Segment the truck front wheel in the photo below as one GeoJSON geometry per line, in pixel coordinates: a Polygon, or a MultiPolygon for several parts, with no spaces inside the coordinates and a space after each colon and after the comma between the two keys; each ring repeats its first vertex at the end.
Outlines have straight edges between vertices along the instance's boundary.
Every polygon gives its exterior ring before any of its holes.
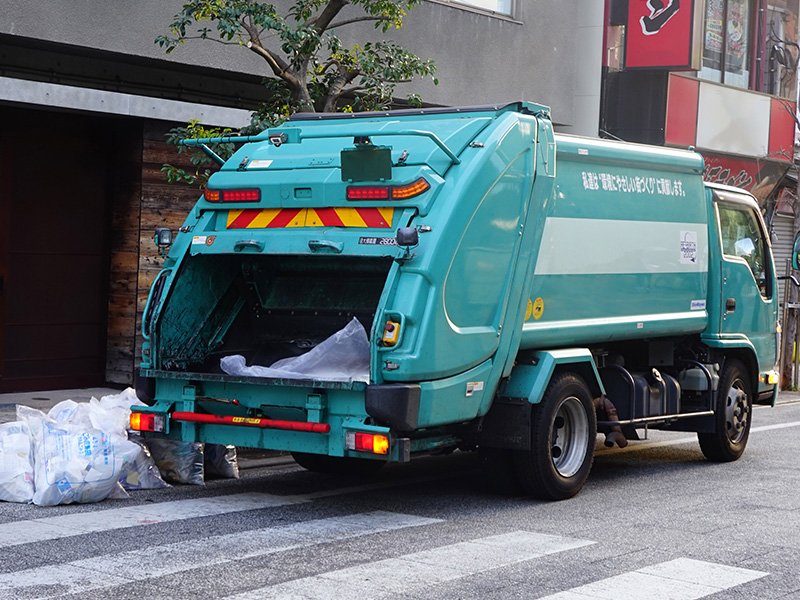
{"type": "Polygon", "coordinates": [[[739,459],[746,447],[751,423],[752,397],[749,377],[746,368],[739,360],[727,360],[720,377],[714,417],[715,429],[714,433],[698,433],[698,438],[702,452],[708,460],[716,462],[730,462],[739,459]]]}
{"type": "Polygon", "coordinates": [[[531,439],[530,451],[518,451],[515,456],[516,469],[522,489],[531,496],[549,500],[563,500],[576,495],[585,483],[593,462],[596,433],[596,417],[590,391],[582,378],[572,373],[564,373],[551,380],[541,402],[532,408],[531,439]]]}

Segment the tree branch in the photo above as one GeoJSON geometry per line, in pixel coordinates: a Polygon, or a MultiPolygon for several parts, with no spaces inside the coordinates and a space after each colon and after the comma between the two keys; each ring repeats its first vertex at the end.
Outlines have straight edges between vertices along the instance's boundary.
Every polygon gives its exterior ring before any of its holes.
{"type": "Polygon", "coordinates": [[[241,44],[239,42],[227,41],[210,37],[203,37],[199,35],[195,36],[185,36],[179,39],[184,40],[194,40],[203,39],[214,42],[224,45],[237,46],[241,44]]]}
{"type": "Polygon", "coordinates": [[[315,19],[309,23],[313,27],[321,34],[329,28],[332,21],[347,4],[350,4],[350,0],[330,0],[320,15],[315,19]]]}
{"type": "Polygon", "coordinates": [[[349,19],[342,21],[329,25],[328,29],[332,29],[345,26],[351,24],[359,22],[368,21],[378,22],[387,21],[391,20],[387,17],[379,17],[366,16],[349,19]]]}
{"type": "Polygon", "coordinates": [[[273,54],[262,46],[258,44],[248,41],[246,47],[264,59],[269,65],[274,74],[288,83],[293,86],[297,86],[300,82],[296,76],[290,72],[289,64],[273,54]]]}
{"type": "Polygon", "coordinates": [[[246,18],[242,18],[240,22],[241,26],[246,31],[251,42],[260,46],[262,45],[259,36],[260,32],[254,24],[251,15],[246,18]]]}

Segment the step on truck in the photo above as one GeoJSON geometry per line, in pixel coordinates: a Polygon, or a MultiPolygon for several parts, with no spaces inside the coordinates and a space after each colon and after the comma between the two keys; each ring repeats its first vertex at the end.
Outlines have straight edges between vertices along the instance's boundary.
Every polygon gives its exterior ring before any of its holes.
{"type": "Polygon", "coordinates": [[[598,432],[607,434],[606,445],[625,445],[647,429],[697,432],[701,452],[712,462],[738,460],[747,443],[754,402],[774,403],[777,392],[777,285],[770,243],[756,200],[743,190],[703,183],[703,157],[691,151],[555,134],[547,107],[519,101],[502,106],[294,116],[283,125],[254,136],[185,141],[201,147],[221,164],[175,237],[160,229],[155,238],[167,254],[143,312],[143,356],[136,389],[148,406],[136,409],[132,424],[147,435],[290,452],[299,464],[311,470],[368,473],[388,462],[406,462],[423,453],[478,450],[489,477],[543,499],[566,499],[580,491],[592,466],[598,432]],[[225,141],[243,142],[231,159],[222,162],[206,144],[225,141]]]}

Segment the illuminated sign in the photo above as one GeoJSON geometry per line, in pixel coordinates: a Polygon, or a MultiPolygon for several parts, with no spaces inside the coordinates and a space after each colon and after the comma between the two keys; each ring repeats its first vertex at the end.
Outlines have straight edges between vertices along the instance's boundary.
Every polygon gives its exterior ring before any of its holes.
{"type": "Polygon", "coordinates": [[[703,3],[698,0],[629,0],[626,33],[626,51],[625,64],[626,68],[663,68],[673,70],[699,70],[701,65],[702,36],[701,31],[703,20],[702,9],[703,3]]]}

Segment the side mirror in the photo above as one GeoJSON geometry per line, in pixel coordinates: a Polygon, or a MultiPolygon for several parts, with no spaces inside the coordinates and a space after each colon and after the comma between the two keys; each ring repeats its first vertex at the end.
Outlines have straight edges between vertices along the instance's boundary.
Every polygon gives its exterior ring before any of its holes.
{"type": "Polygon", "coordinates": [[[168,228],[156,228],[154,238],[155,243],[158,247],[160,256],[165,256],[169,248],[173,242],[173,232],[168,228]]]}
{"type": "Polygon", "coordinates": [[[800,270],[800,234],[798,234],[794,242],[792,254],[792,268],[796,270],[800,270]]]}

